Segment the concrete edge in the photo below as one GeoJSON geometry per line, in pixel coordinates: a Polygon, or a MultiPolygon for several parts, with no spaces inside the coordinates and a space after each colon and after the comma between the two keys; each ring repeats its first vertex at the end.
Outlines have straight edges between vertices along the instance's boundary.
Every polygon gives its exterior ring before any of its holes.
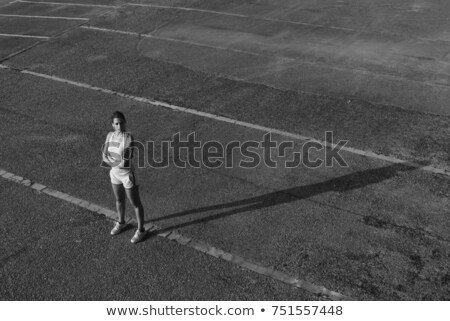
{"type": "MultiPolygon", "coordinates": [[[[187,246],[198,251],[214,257],[234,264],[242,268],[294,287],[301,289],[316,295],[328,298],[333,301],[342,300],[348,301],[354,299],[323,287],[296,278],[284,273],[251,261],[244,258],[238,255],[224,251],[199,240],[195,240],[189,237],[183,235],[177,231],[167,231],[157,232],[162,228],[147,222],[145,226],[150,233],[154,233],[158,236],[177,243],[183,246],[187,246]]],[[[61,192],[33,181],[14,174],[0,168],[0,177],[7,180],[24,186],[29,187],[39,193],[43,193],[51,197],[71,203],[95,213],[101,214],[110,219],[115,220],[116,216],[116,212],[109,209],[82,199],[77,198],[67,193],[61,192]]]]}

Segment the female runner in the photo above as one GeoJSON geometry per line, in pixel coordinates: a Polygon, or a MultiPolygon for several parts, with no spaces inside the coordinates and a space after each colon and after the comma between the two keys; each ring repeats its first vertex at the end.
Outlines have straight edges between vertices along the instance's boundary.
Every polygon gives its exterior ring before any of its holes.
{"type": "Polygon", "coordinates": [[[111,235],[117,235],[128,225],[125,221],[125,196],[127,197],[134,209],[136,216],[138,228],[130,242],[137,243],[143,239],[146,233],[144,226],[144,210],[140,199],[138,187],[136,184],[134,169],[131,160],[133,153],[133,137],[125,128],[126,123],[125,116],[119,111],[115,111],[111,116],[113,131],[108,133],[103,150],[103,161],[111,166],[110,175],[113,191],[116,201],[116,207],[119,219],[111,231],[111,235]]]}

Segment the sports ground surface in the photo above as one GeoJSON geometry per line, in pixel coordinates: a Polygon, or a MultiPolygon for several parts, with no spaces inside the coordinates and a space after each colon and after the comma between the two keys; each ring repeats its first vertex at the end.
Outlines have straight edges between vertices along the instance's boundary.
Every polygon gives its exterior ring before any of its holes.
{"type": "MultiPolygon", "coordinates": [[[[52,2],[0,0],[0,136],[0,229],[2,237],[0,260],[1,300],[309,300],[326,299],[387,300],[448,300],[450,296],[450,105],[450,3],[437,0],[231,0],[128,0],[59,0],[52,2]],[[110,126],[109,115],[116,110],[125,112],[128,128],[140,142],[155,141],[157,146],[179,132],[184,139],[193,131],[200,142],[262,141],[265,132],[272,132],[274,141],[294,141],[297,152],[310,140],[325,141],[325,131],[333,131],[334,141],[349,141],[340,153],[348,165],[288,168],[280,161],[275,169],[262,164],[252,169],[239,168],[240,157],[234,157],[231,168],[179,168],[172,164],[165,169],[145,168],[136,169],[147,227],[156,228],[141,244],[131,245],[132,228],[113,238],[109,236],[115,205],[106,169],[100,167],[100,150],[110,126]]],[[[310,155],[312,159],[323,157],[325,148],[310,155]]]]}

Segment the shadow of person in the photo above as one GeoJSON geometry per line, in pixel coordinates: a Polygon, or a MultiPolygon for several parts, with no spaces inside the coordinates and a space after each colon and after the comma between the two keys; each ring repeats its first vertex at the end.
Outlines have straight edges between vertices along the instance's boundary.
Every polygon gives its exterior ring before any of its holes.
{"type": "Polygon", "coordinates": [[[322,182],[303,186],[299,186],[278,191],[242,200],[188,210],[149,220],[153,222],[202,213],[201,212],[226,210],[215,214],[164,228],[158,232],[168,231],[200,223],[202,223],[246,212],[274,206],[309,198],[313,196],[332,191],[337,192],[342,192],[351,190],[378,183],[395,176],[400,173],[414,170],[419,167],[400,163],[384,167],[357,172],[338,177],[322,182]]]}

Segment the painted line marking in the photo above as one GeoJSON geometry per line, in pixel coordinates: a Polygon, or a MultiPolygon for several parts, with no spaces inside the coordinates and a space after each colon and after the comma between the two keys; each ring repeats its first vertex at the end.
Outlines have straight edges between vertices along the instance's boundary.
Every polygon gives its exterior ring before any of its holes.
{"type": "Polygon", "coordinates": [[[46,39],[50,39],[50,37],[38,36],[25,35],[11,34],[0,34],[0,36],[9,37],[14,37],[29,38],[46,39]]]}
{"type": "MultiPolygon", "coordinates": [[[[283,62],[293,62],[301,64],[321,67],[342,72],[351,72],[398,81],[398,80],[406,82],[424,85],[430,87],[439,87],[447,89],[449,85],[437,83],[432,83],[428,81],[421,81],[403,77],[382,73],[378,73],[366,70],[353,68],[343,68],[323,63],[313,62],[292,58],[274,55],[261,54],[250,51],[219,46],[215,46],[196,42],[187,40],[183,40],[174,38],[157,36],[149,34],[142,34],[135,32],[126,31],[111,29],[89,26],[81,26],[82,29],[91,30],[121,34],[138,37],[142,37],[180,43],[213,49],[251,55],[258,57],[276,58],[283,62]]],[[[323,96],[313,92],[303,91],[298,91],[304,93],[319,96],[323,96]]],[[[368,101],[379,106],[380,103],[368,101]]],[[[398,107],[404,109],[400,106],[396,106],[398,107]]],[[[248,80],[244,79],[242,80],[246,81],[248,80]]]]}
{"type": "Polygon", "coordinates": [[[8,3],[0,5],[0,7],[5,7],[13,4],[17,2],[19,0],[15,0],[13,1],[12,1],[8,3]]]}
{"type": "MultiPolygon", "coordinates": [[[[245,259],[241,256],[226,252],[220,249],[198,240],[184,236],[176,231],[165,231],[157,234],[157,236],[176,242],[181,245],[189,247],[213,257],[227,261],[258,274],[263,275],[286,284],[320,296],[324,296],[336,301],[341,300],[355,300],[352,298],[339,293],[300,279],[291,276],[287,274],[245,259]]],[[[4,179],[33,189],[39,192],[60,200],[66,201],[95,213],[101,214],[113,220],[117,220],[117,214],[116,212],[104,207],[53,189],[45,185],[40,184],[33,181],[14,174],[0,168],[0,176],[4,179]]],[[[147,222],[144,226],[147,231],[154,232],[162,228],[147,222]]]]}
{"type": "Polygon", "coordinates": [[[0,17],[10,17],[25,18],[29,18],[48,19],[53,19],[72,20],[80,20],[87,21],[90,19],[86,18],[83,18],[67,17],[46,16],[41,16],[23,15],[5,14],[0,14],[0,17]]]}
{"type": "Polygon", "coordinates": [[[229,12],[209,10],[205,9],[191,8],[186,7],[170,6],[157,5],[147,4],[129,3],[126,5],[133,6],[148,7],[164,9],[174,9],[184,11],[190,11],[207,13],[245,18],[249,18],[261,20],[265,21],[278,22],[314,27],[332,29],[347,31],[354,32],[359,31],[354,29],[342,27],[328,26],[317,24],[307,23],[295,21],[270,18],[261,17],[256,15],[254,16],[229,12]]]}
{"type": "MultiPolygon", "coordinates": [[[[288,20],[264,17],[257,15],[249,15],[241,14],[230,12],[218,11],[203,9],[184,7],[146,4],[132,3],[128,3],[124,5],[130,6],[151,7],[163,9],[174,9],[184,11],[189,11],[209,13],[223,15],[254,19],[266,21],[277,22],[299,25],[337,30],[352,32],[355,32],[359,34],[370,34],[377,35],[379,34],[389,36],[401,36],[401,34],[389,32],[383,32],[379,33],[356,29],[344,27],[330,26],[318,24],[302,22],[298,21],[288,20]]],[[[417,38],[420,40],[428,42],[448,41],[450,40],[444,40],[425,38],[417,38]]],[[[343,6],[335,6],[339,8],[343,6]]]]}
{"type": "Polygon", "coordinates": [[[43,4],[55,5],[70,6],[81,6],[94,7],[113,8],[119,8],[119,6],[99,5],[92,4],[72,3],[67,3],[51,2],[37,1],[17,0],[16,2],[24,3],[43,4]]]}
{"type": "Polygon", "coordinates": [[[265,55],[249,51],[219,46],[214,46],[193,41],[179,39],[167,37],[163,37],[149,34],[143,34],[135,32],[110,29],[91,26],[82,26],[81,29],[91,30],[114,33],[132,36],[137,37],[141,37],[160,40],[175,42],[207,48],[233,52],[251,55],[261,57],[274,57],[287,62],[291,61],[293,62],[297,61],[296,59],[278,56],[265,55]]]}
{"type": "MultiPolygon", "coordinates": [[[[115,33],[138,37],[142,37],[154,39],[163,40],[182,43],[192,45],[221,50],[228,51],[232,51],[234,52],[248,54],[256,56],[275,57],[267,55],[262,55],[254,52],[243,50],[219,46],[214,46],[197,42],[167,37],[163,37],[149,34],[143,34],[135,32],[118,30],[112,29],[103,28],[91,26],[81,26],[82,29],[92,30],[106,32],[115,33]]],[[[279,57],[284,60],[289,61],[295,61],[295,59],[289,58],[279,57]]]]}
{"type": "MultiPolygon", "coordinates": [[[[100,92],[125,98],[159,107],[166,108],[175,111],[191,114],[202,117],[232,124],[265,132],[269,132],[301,141],[307,141],[316,142],[328,148],[336,148],[340,145],[330,143],[326,141],[316,139],[312,137],[302,135],[281,130],[234,119],[193,109],[170,104],[152,99],[127,94],[112,90],[94,86],[84,83],[78,82],[55,76],[48,75],[27,70],[22,70],[18,68],[14,68],[0,64],[0,68],[16,71],[22,73],[63,83],[100,92]]],[[[404,164],[425,171],[450,177],[450,170],[438,168],[430,165],[425,166],[397,158],[355,148],[343,146],[339,149],[353,154],[380,160],[396,164],[404,164]]]]}

